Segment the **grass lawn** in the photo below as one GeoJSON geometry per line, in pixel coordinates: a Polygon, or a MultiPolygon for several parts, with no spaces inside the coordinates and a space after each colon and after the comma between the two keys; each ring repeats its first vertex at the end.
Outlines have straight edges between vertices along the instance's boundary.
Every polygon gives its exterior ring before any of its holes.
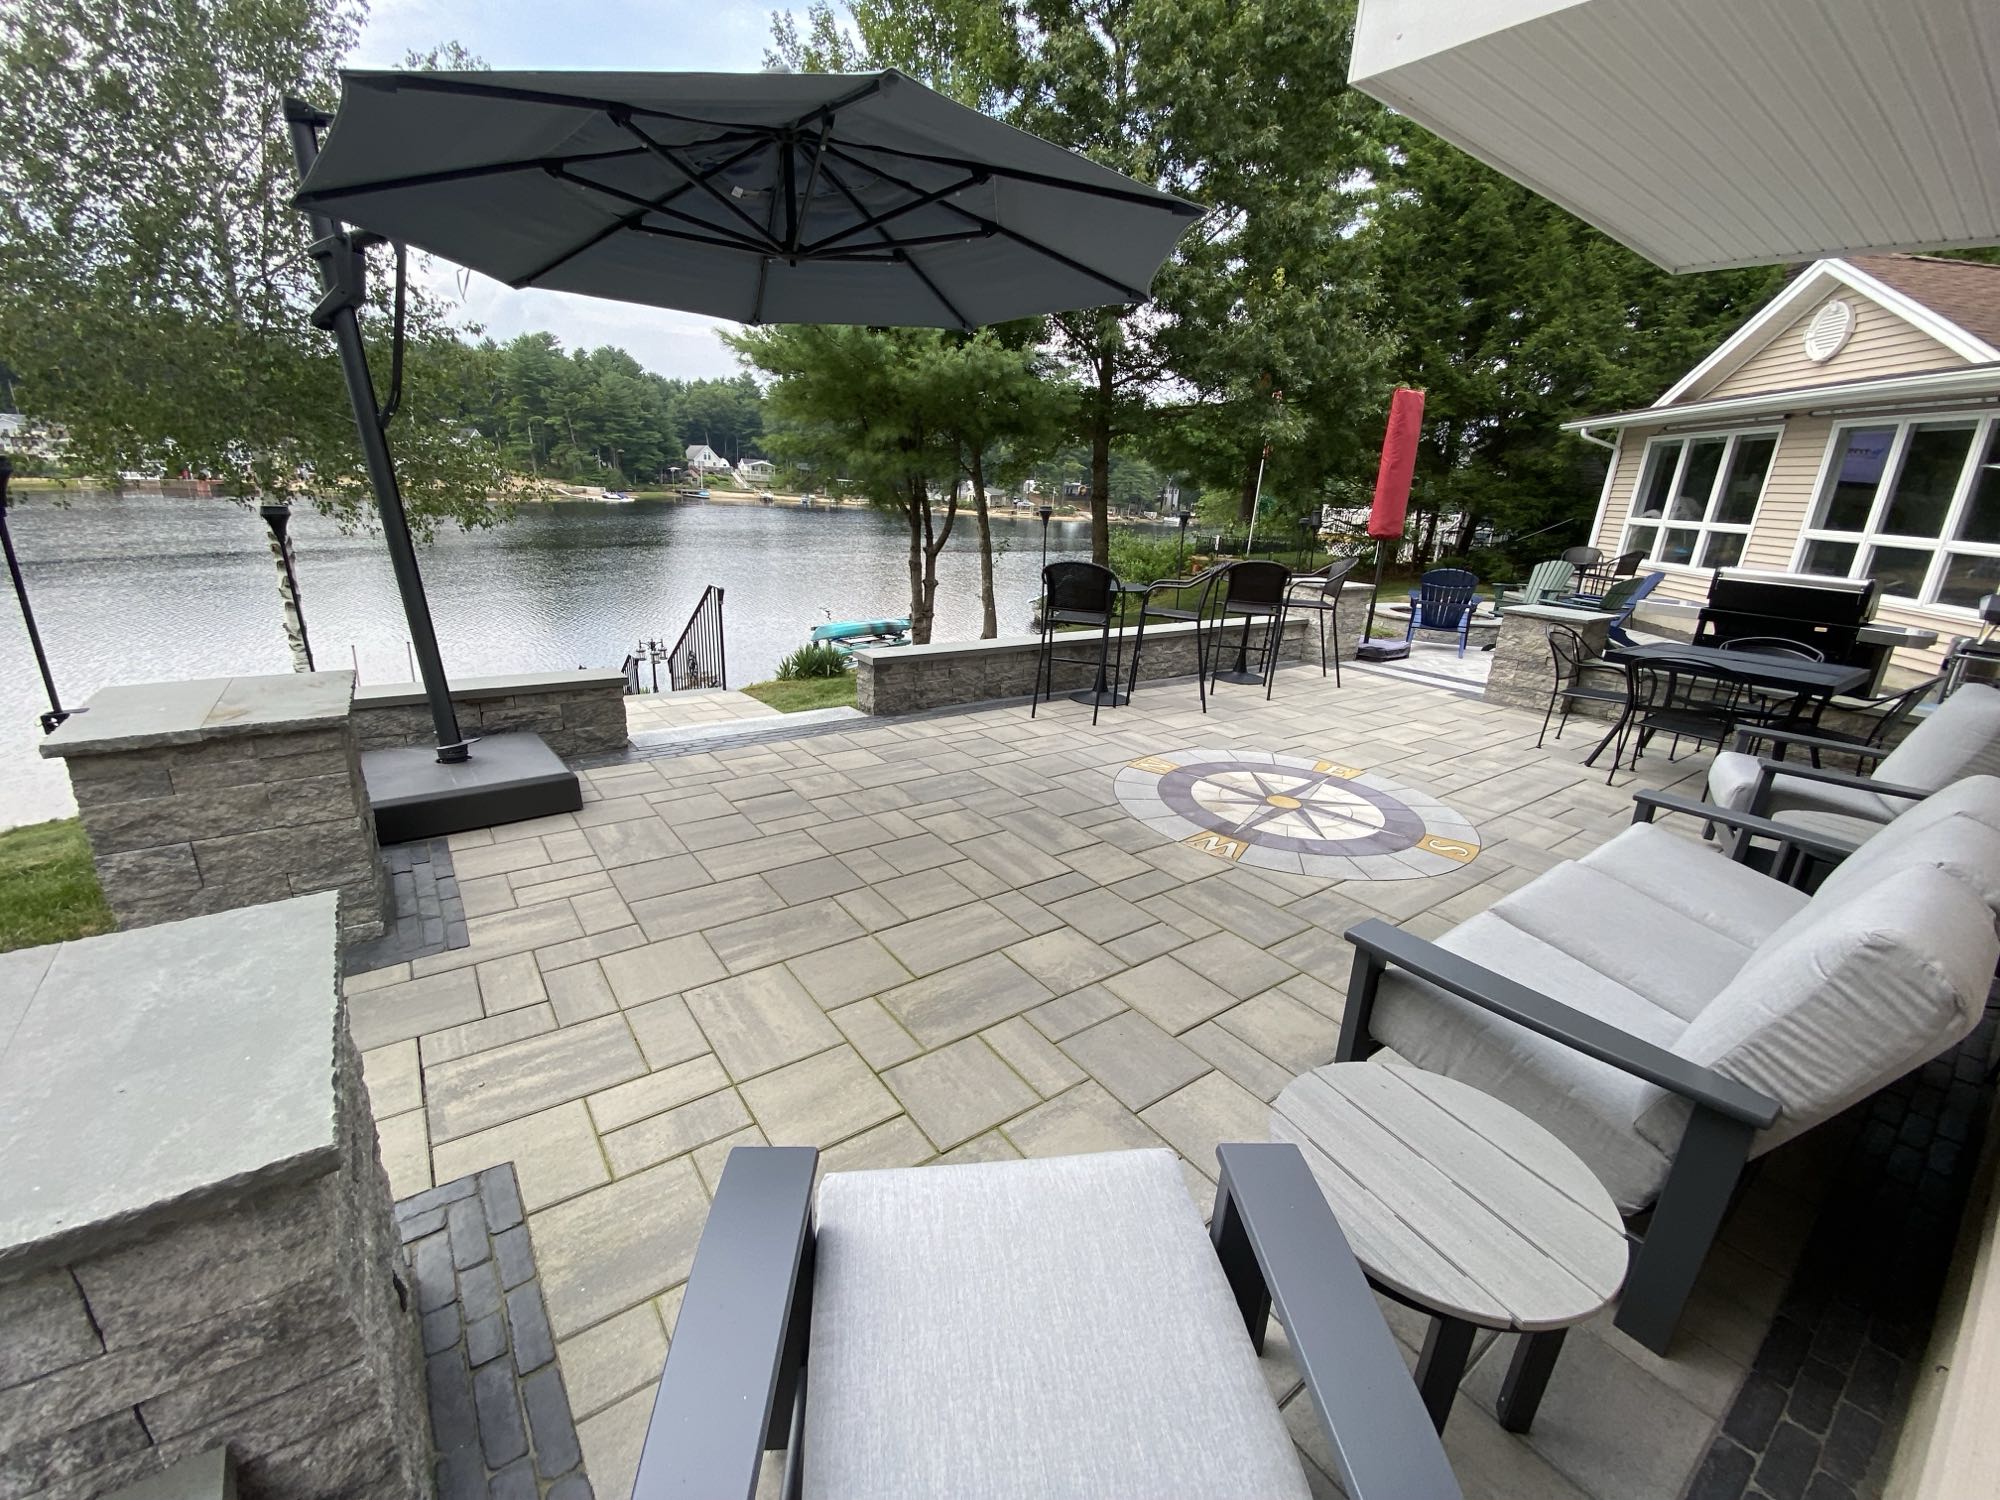
{"type": "Polygon", "coordinates": [[[0,831],[0,952],[110,931],[115,923],[102,895],[80,821],[71,818],[0,831]]]}
{"type": "Polygon", "coordinates": [[[856,705],[855,674],[849,670],[838,677],[769,681],[747,685],[742,691],[784,713],[856,705]]]}

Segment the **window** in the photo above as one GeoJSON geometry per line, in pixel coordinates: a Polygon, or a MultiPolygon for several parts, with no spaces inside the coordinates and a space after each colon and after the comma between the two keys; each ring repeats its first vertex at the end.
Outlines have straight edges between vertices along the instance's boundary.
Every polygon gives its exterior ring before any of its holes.
{"type": "MultiPolygon", "coordinates": [[[[1777,433],[1762,432],[1656,439],[1648,447],[1621,550],[1641,552],[1653,561],[1711,568],[1731,566],[1740,561],[1778,440],[1777,433]]],[[[2000,525],[2000,495],[1995,495],[1996,525],[2000,525]]]]}
{"type": "Polygon", "coordinates": [[[1798,552],[1798,571],[1835,576],[1873,577],[1886,596],[1971,608],[1986,593],[2000,591],[2000,419],[1986,416],[1865,423],[1841,427],[1835,431],[1824,480],[1798,552]]]}

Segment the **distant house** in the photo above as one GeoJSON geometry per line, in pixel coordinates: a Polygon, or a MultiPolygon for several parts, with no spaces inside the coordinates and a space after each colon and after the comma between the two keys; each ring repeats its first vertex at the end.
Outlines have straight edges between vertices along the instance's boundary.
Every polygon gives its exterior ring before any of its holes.
{"type": "Polygon", "coordinates": [[[1649,407],[1563,424],[1614,451],[1594,524],[1593,543],[1609,555],[1638,550],[1664,575],[1659,595],[1700,600],[1718,566],[1877,580],[1882,600],[1878,620],[1937,631],[1941,641],[1928,651],[1899,650],[1899,665],[1932,670],[1952,636],[1977,633],[1977,601],[2000,583],[2000,265],[1904,253],[1824,259],[1811,264],[1732,336],[1649,407]]]}
{"type": "Polygon", "coordinates": [[[774,472],[774,464],[769,460],[761,458],[749,458],[741,461],[736,467],[739,474],[746,478],[759,479],[768,479],[774,472]]]}
{"type": "Polygon", "coordinates": [[[693,473],[731,471],[732,465],[705,443],[688,445],[685,450],[685,462],[688,469],[693,473]]]}

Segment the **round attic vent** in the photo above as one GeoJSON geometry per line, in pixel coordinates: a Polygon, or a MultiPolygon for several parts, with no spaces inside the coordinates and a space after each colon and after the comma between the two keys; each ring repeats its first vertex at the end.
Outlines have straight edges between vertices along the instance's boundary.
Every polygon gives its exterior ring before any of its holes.
{"type": "Polygon", "coordinates": [[[1804,350],[1807,358],[1815,363],[1822,363],[1830,359],[1843,348],[1853,333],[1855,322],[1855,313],[1852,303],[1837,298],[1827,303],[1812,320],[1805,333],[1804,350]]]}

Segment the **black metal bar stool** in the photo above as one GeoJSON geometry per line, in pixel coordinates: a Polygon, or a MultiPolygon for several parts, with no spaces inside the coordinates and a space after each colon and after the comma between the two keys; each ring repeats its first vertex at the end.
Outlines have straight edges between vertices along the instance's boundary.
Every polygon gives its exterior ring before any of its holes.
{"type": "Polygon", "coordinates": [[[1053,666],[1059,663],[1096,667],[1093,687],[1089,690],[1095,726],[1102,701],[1107,697],[1117,704],[1117,683],[1122,676],[1122,636],[1116,663],[1112,657],[1112,631],[1121,587],[1116,574],[1107,567],[1085,561],[1065,561],[1048,565],[1043,571],[1044,590],[1041,613],[1041,633],[1034,690],[1031,699],[1031,718],[1041,701],[1053,695],[1053,666]],[[1096,627],[1100,636],[1095,656],[1063,656],[1055,654],[1054,645],[1058,625],[1096,627]]]}
{"type": "Polygon", "coordinates": [[[1222,580],[1224,592],[1221,614],[1225,622],[1236,615],[1244,619],[1234,666],[1225,673],[1220,667],[1222,652],[1217,650],[1211,686],[1223,680],[1265,686],[1267,701],[1271,695],[1293,570],[1271,561],[1240,561],[1227,566],[1222,580]],[[1261,639],[1256,647],[1258,666],[1254,673],[1249,666],[1253,626],[1261,622],[1261,639]]]}
{"type": "Polygon", "coordinates": [[[1337,614],[1341,591],[1359,559],[1350,557],[1331,560],[1324,569],[1294,577],[1287,605],[1288,610],[1309,610],[1319,615],[1320,655],[1323,677],[1327,675],[1329,630],[1331,631],[1333,672],[1336,687],[1340,686],[1340,643],[1337,614]]]}
{"type": "Polygon", "coordinates": [[[1193,632],[1197,663],[1196,679],[1202,712],[1206,713],[1207,675],[1206,632],[1198,625],[1207,618],[1217,583],[1226,570],[1227,564],[1216,564],[1190,577],[1162,579],[1141,587],[1125,586],[1126,595],[1139,598],[1139,611],[1126,692],[1128,702],[1135,691],[1147,620],[1198,624],[1193,632]],[[1174,604],[1155,603],[1155,595],[1171,594],[1174,604]]]}

